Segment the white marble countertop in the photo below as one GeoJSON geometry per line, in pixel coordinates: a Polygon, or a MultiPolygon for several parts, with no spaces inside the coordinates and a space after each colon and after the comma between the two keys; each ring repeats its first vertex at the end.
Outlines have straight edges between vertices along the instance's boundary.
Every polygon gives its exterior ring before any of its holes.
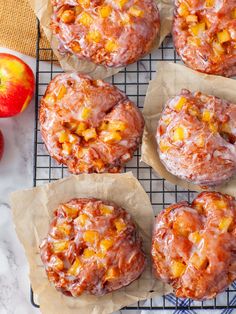
{"type": "MultiPolygon", "coordinates": [[[[30,188],[33,184],[33,146],[34,124],[34,99],[26,110],[26,111],[16,117],[0,119],[0,128],[3,133],[5,141],[5,147],[3,159],[0,163],[0,256],[0,314],[32,314],[41,312],[33,308],[30,302],[30,283],[28,277],[28,267],[23,248],[16,235],[13,224],[9,204],[9,194],[17,189],[30,188]]],[[[6,49],[0,48],[0,52],[8,52],[16,55],[20,57],[31,66],[32,70],[35,70],[35,61],[34,59],[6,49]]]]}

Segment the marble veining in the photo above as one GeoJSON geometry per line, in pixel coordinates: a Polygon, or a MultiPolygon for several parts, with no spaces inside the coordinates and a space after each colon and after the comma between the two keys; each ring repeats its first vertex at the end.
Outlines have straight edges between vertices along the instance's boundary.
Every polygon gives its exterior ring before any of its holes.
{"type": "MultiPolygon", "coordinates": [[[[20,243],[15,232],[12,220],[11,210],[9,204],[9,194],[15,190],[32,187],[33,183],[33,150],[34,116],[34,99],[24,113],[12,118],[0,119],[0,128],[3,133],[5,141],[5,147],[3,159],[0,163],[0,255],[0,314],[29,314],[40,313],[40,311],[32,307],[30,303],[30,283],[28,277],[28,266],[22,245],[20,243]]],[[[12,52],[6,49],[0,49],[0,52],[9,52],[22,58],[30,65],[33,70],[35,69],[35,59],[23,56],[15,52],[12,52]]]]}

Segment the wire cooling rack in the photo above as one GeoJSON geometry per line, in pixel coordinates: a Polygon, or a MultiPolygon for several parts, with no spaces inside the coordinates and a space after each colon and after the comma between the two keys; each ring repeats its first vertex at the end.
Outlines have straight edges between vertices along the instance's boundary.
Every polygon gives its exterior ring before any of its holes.
{"type": "MultiPolygon", "coordinates": [[[[35,129],[34,179],[34,186],[37,186],[54,181],[69,175],[66,166],[60,165],[49,156],[46,150],[40,134],[38,119],[38,109],[41,97],[42,97],[48,84],[55,75],[63,72],[57,63],[50,47],[46,48],[41,46],[40,35],[40,23],[38,22],[37,56],[36,61],[36,94],[35,129]]],[[[170,35],[164,41],[159,49],[153,53],[145,57],[136,63],[129,66],[117,74],[106,80],[124,91],[131,100],[141,109],[143,108],[144,100],[149,81],[153,78],[158,61],[165,61],[180,62],[173,47],[173,43],[170,35]]],[[[197,192],[182,189],[157,176],[150,167],[140,161],[140,149],[138,149],[133,158],[126,166],[124,171],[131,171],[140,182],[149,196],[155,213],[172,203],[184,200],[192,201],[197,192]]],[[[194,313],[193,310],[222,310],[226,314],[230,313],[232,309],[236,309],[236,283],[229,287],[226,291],[213,300],[208,301],[198,302],[187,299],[178,299],[173,294],[140,302],[132,306],[129,306],[120,311],[124,313],[127,310],[144,310],[148,311],[167,310],[185,310],[185,313],[194,313]]],[[[35,303],[33,291],[31,289],[31,302],[36,307],[40,307],[35,303]]]]}

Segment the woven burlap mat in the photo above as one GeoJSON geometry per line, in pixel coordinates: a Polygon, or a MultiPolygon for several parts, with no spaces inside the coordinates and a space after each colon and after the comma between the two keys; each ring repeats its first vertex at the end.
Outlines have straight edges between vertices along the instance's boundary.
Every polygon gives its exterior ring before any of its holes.
{"type": "MultiPolygon", "coordinates": [[[[37,26],[36,17],[27,0],[0,0],[0,46],[15,50],[24,54],[35,57],[36,55],[37,26]]],[[[47,48],[50,46],[42,31],[41,30],[41,35],[40,46],[47,48]]]]}

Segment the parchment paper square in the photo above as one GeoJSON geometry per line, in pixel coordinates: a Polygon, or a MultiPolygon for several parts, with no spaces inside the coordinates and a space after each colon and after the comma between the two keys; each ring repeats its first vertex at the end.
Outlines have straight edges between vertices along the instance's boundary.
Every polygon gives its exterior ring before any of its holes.
{"type": "MultiPolygon", "coordinates": [[[[169,173],[161,162],[157,150],[157,144],[155,139],[158,121],[160,117],[163,107],[168,99],[180,93],[181,89],[185,88],[190,90],[191,92],[200,91],[203,93],[216,96],[236,104],[236,80],[218,76],[204,74],[190,69],[185,66],[165,61],[165,62],[157,62],[157,72],[155,77],[149,84],[144,105],[143,113],[145,120],[145,128],[143,136],[141,151],[141,160],[153,168],[156,173],[172,183],[193,191],[198,190],[198,191],[203,190],[199,186],[189,183],[169,173]]],[[[236,196],[236,177],[234,176],[231,180],[224,184],[212,189],[218,191],[236,196]]]]}
{"type": "Polygon", "coordinates": [[[23,244],[30,267],[30,278],[33,290],[37,296],[40,305],[40,309],[43,314],[64,314],[105,314],[110,313],[130,304],[155,296],[162,295],[170,291],[169,287],[153,277],[150,256],[151,237],[153,221],[154,217],[150,201],[147,195],[136,178],[130,173],[123,174],[87,174],[72,176],[55,182],[31,189],[22,191],[14,192],[11,196],[11,204],[16,231],[20,240],[23,244]],[[83,197],[93,197],[105,200],[112,201],[125,209],[130,213],[136,223],[143,240],[144,246],[144,250],[148,258],[148,263],[146,268],[141,277],[130,285],[114,292],[101,297],[86,295],[82,295],[77,298],[68,297],[57,291],[54,287],[49,284],[42,262],[39,255],[39,245],[42,240],[47,234],[50,220],[52,217],[54,209],[61,203],[67,202],[72,199],[83,197]]]}

